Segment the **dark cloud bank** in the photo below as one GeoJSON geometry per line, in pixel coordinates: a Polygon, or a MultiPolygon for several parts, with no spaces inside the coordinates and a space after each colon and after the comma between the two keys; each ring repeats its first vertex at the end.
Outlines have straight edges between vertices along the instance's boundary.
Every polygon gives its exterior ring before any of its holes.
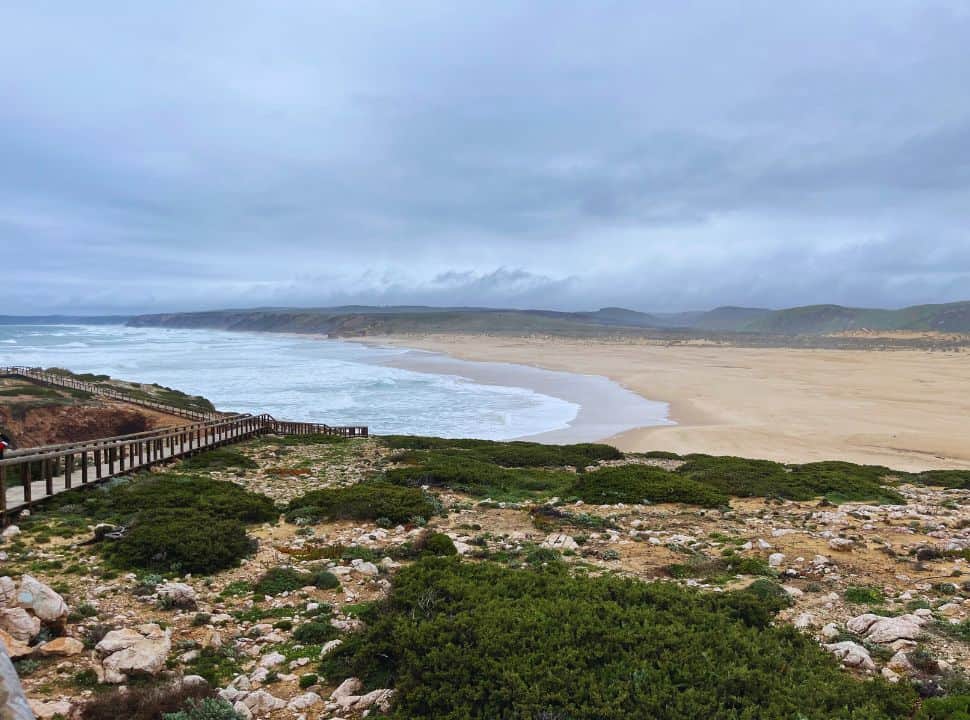
{"type": "Polygon", "coordinates": [[[970,298],[970,11],[964,2],[870,0],[848,3],[601,2],[455,3],[101,3],[11,2],[0,8],[0,238],[4,267],[0,313],[151,311],[235,306],[424,303],[577,309],[613,305],[652,310],[678,310],[719,305],[787,306],[818,302],[890,307],[970,298]]]}

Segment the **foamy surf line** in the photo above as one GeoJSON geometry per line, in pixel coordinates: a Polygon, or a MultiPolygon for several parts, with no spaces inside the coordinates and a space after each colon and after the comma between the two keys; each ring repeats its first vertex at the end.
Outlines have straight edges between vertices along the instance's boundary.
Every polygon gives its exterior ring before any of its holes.
{"type": "Polygon", "coordinates": [[[669,404],[662,402],[649,400],[602,376],[576,374],[507,363],[462,360],[437,352],[396,347],[400,352],[385,357],[378,362],[385,365],[415,372],[456,376],[480,385],[525,388],[538,394],[561,399],[578,407],[575,415],[564,427],[513,439],[555,443],[586,442],[603,440],[632,429],[676,424],[669,417],[669,404]]]}

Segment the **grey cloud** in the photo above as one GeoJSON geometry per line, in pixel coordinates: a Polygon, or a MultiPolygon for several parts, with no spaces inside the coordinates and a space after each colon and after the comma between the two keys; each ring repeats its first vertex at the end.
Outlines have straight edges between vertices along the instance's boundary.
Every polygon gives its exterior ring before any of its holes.
{"type": "Polygon", "coordinates": [[[967,283],[970,224],[970,97],[963,87],[970,67],[970,13],[964,3],[908,0],[794,6],[755,1],[740,9],[719,3],[451,3],[430,1],[399,8],[376,2],[201,5],[177,1],[158,8],[92,2],[78,7],[12,2],[0,9],[0,63],[7,71],[0,81],[0,238],[18,281],[0,286],[0,312],[158,310],[288,303],[391,302],[589,308],[611,304],[666,311],[722,304],[786,305],[818,301],[890,306],[970,297],[967,283]]]}

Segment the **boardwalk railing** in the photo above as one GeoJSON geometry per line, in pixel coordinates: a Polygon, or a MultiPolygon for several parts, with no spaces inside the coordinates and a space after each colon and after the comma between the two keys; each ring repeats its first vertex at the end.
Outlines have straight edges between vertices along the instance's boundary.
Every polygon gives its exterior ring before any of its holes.
{"type": "Polygon", "coordinates": [[[332,426],[324,424],[277,420],[269,414],[256,415],[195,412],[136,397],[98,385],[37,369],[18,367],[0,367],[0,376],[16,376],[104,396],[197,420],[193,423],[119,436],[7,451],[0,463],[0,518],[5,524],[8,515],[44,498],[72,489],[130,473],[164,461],[190,456],[200,451],[246,440],[264,434],[291,435],[324,435],[346,437],[368,437],[367,426],[332,426]]]}
{"type": "Polygon", "coordinates": [[[188,419],[202,421],[223,418],[231,414],[208,411],[198,411],[179,407],[138,396],[120,389],[78,379],[69,375],[54,373],[42,369],[17,366],[0,367],[0,377],[5,376],[21,377],[47,385],[80,391],[141,406],[188,419]]]}

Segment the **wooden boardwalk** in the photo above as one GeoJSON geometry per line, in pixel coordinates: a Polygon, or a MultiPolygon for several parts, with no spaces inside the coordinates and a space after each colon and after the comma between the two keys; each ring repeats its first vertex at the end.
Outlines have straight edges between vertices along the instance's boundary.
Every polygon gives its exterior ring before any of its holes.
{"type": "Polygon", "coordinates": [[[130,400],[121,392],[102,393],[100,386],[37,370],[22,368],[0,368],[0,376],[17,376],[37,382],[67,387],[149,407],[170,414],[192,413],[197,421],[189,424],[126,435],[74,443],[68,443],[8,451],[4,459],[0,461],[0,496],[0,516],[5,524],[10,515],[46,497],[141,470],[162,462],[188,457],[196,453],[266,434],[295,435],[321,434],[348,437],[367,437],[369,428],[362,426],[331,426],[323,424],[281,421],[267,415],[197,413],[138,398],[130,400]]]}

